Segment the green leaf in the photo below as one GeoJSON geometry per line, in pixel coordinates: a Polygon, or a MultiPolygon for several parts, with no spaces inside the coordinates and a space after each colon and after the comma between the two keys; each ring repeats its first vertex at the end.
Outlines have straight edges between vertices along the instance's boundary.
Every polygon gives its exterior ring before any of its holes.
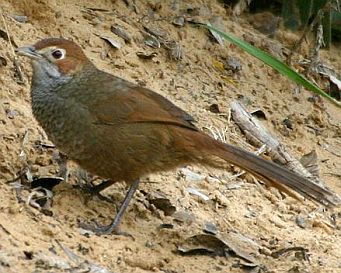
{"type": "Polygon", "coordinates": [[[201,24],[210,30],[215,32],[228,41],[236,45],[244,50],[251,55],[259,59],[268,65],[276,70],[283,75],[292,80],[296,83],[311,91],[316,94],[320,95],[326,98],[336,105],[341,107],[341,103],[326,93],[313,83],[281,61],[267,53],[255,47],[243,40],[234,36],[234,35],[226,33],[218,29],[213,27],[209,24],[201,24]]]}

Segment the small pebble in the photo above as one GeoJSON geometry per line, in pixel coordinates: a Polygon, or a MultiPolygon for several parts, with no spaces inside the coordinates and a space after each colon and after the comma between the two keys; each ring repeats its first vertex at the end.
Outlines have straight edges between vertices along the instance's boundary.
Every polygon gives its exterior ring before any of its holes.
{"type": "Polygon", "coordinates": [[[214,235],[216,235],[218,232],[217,228],[215,224],[210,222],[205,222],[203,230],[204,232],[214,235]]]}
{"type": "Polygon", "coordinates": [[[28,21],[28,17],[23,15],[12,15],[11,17],[16,21],[20,23],[26,23],[28,21]]]}
{"type": "Polygon", "coordinates": [[[307,224],[305,218],[302,216],[298,215],[295,220],[296,224],[300,227],[304,229],[306,228],[307,224]]]}

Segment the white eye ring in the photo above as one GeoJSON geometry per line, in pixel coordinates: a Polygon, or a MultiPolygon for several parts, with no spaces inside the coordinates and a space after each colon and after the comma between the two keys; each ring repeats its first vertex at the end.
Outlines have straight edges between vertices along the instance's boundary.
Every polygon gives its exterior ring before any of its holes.
{"type": "Polygon", "coordinates": [[[56,49],[51,52],[51,56],[56,60],[64,59],[65,55],[65,50],[63,49],[56,49]]]}

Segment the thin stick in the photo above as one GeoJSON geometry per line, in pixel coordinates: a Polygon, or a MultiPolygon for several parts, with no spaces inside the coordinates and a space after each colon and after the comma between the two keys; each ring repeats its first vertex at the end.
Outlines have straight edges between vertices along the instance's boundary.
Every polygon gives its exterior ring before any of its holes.
{"type": "Polygon", "coordinates": [[[306,24],[304,27],[302,35],[298,42],[295,43],[288,56],[286,60],[286,63],[290,65],[291,61],[293,55],[301,45],[303,41],[306,37],[307,33],[313,29],[313,28],[317,23],[320,19],[323,13],[329,9],[331,8],[331,1],[327,1],[324,6],[320,9],[313,19],[313,20],[310,24],[306,24]]]}
{"type": "Polygon", "coordinates": [[[17,58],[15,52],[12,42],[10,32],[3,14],[3,12],[1,9],[0,15],[2,19],[7,35],[8,39],[13,56],[13,64],[18,77],[18,83],[22,84],[24,83],[24,79],[21,68],[20,63],[17,58]]]}
{"type": "Polygon", "coordinates": [[[14,48],[12,44],[10,33],[4,17],[2,9],[0,13],[5,29],[7,34],[11,49],[13,56],[15,56],[15,53],[14,48]]]}

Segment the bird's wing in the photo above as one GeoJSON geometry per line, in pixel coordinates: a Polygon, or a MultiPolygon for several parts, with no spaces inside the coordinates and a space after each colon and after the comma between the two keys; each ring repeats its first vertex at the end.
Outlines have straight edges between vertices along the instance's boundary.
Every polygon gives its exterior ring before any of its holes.
{"type": "Polygon", "coordinates": [[[127,123],[156,123],[174,125],[188,128],[192,130],[197,130],[196,126],[193,124],[194,118],[164,97],[146,88],[140,87],[120,78],[115,77],[107,73],[101,82],[102,90],[100,93],[96,92],[96,96],[92,101],[89,106],[90,111],[93,112],[96,117],[96,124],[103,125],[117,125],[127,123]]]}

